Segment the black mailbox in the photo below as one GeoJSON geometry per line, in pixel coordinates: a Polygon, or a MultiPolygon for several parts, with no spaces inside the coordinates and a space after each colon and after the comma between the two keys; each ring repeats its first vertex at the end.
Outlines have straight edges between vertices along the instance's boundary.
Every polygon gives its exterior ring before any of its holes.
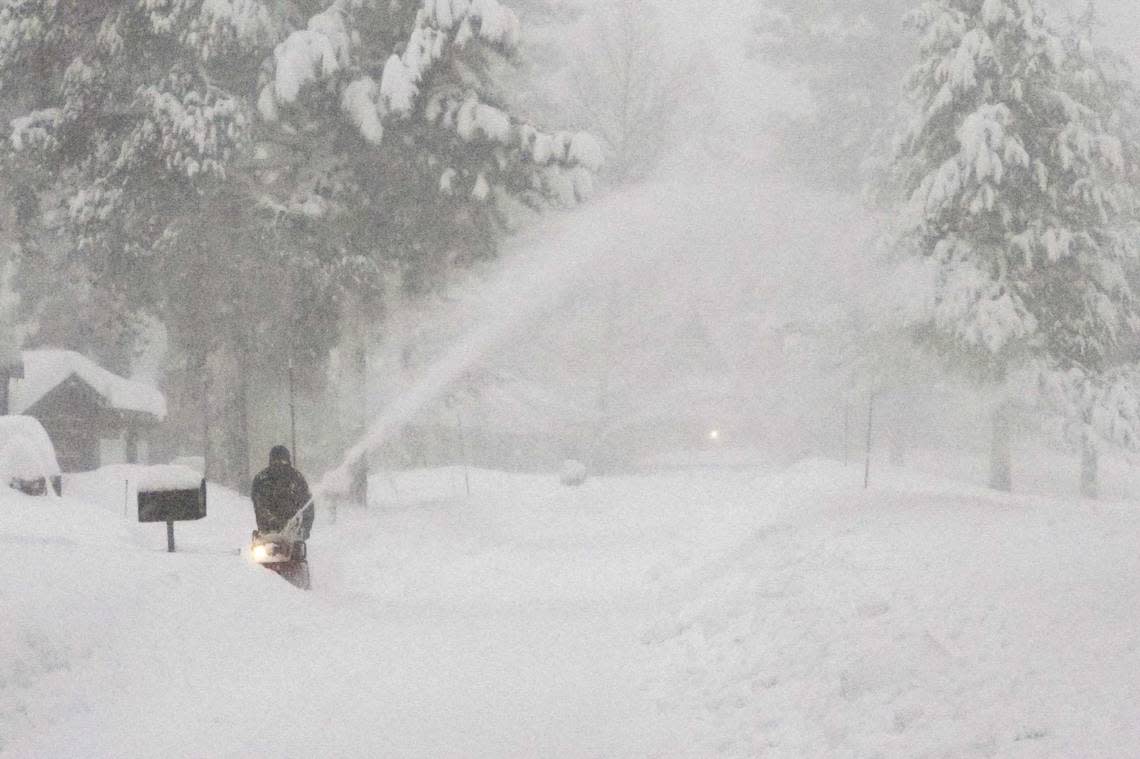
{"type": "Polygon", "coordinates": [[[146,490],[140,487],[138,494],[138,522],[167,522],[200,520],[206,516],[206,482],[203,478],[198,488],[164,490],[146,490]]]}

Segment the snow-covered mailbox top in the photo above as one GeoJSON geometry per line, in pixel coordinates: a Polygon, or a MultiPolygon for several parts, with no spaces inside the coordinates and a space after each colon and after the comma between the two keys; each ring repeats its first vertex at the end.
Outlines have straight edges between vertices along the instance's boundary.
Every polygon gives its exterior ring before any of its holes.
{"type": "Polygon", "coordinates": [[[48,483],[52,483],[58,489],[60,470],[51,442],[44,428],[36,419],[26,416],[0,416],[0,486],[10,486],[34,494],[45,494],[48,483]]]}
{"type": "Polygon", "coordinates": [[[167,522],[196,520],[206,517],[206,482],[200,473],[186,466],[173,465],[131,467],[130,480],[135,483],[138,495],[139,522],[167,522]]]}

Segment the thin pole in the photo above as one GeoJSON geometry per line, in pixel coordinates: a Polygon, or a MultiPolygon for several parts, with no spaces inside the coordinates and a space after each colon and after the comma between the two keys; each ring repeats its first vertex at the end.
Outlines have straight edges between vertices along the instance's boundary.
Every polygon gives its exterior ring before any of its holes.
{"type": "Polygon", "coordinates": [[[294,467],[299,467],[299,452],[297,448],[296,429],[295,394],[294,370],[293,353],[291,347],[288,368],[289,396],[292,458],[294,467]]]}
{"type": "Polygon", "coordinates": [[[866,445],[865,472],[864,487],[866,490],[869,486],[869,479],[871,463],[872,440],[873,424],[873,415],[875,395],[871,394],[868,404],[868,415],[866,445]]]}
{"type": "Polygon", "coordinates": [[[458,409],[456,409],[456,414],[458,431],[464,475],[466,494],[469,498],[471,494],[468,459],[462,418],[458,409]]]}
{"type": "Polygon", "coordinates": [[[174,529],[174,521],[167,521],[167,542],[168,552],[175,552],[174,529]]]}
{"type": "Polygon", "coordinates": [[[201,366],[202,378],[202,406],[201,410],[202,418],[203,474],[208,478],[211,474],[210,427],[210,413],[209,394],[210,396],[208,353],[204,353],[201,366]]]}
{"type": "Polygon", "coordinates": [[[849,437],[850,415],[850,403],[846,401],[844,405],[843,426],[843,461],[845,468],[849,462],[849,437]]]}

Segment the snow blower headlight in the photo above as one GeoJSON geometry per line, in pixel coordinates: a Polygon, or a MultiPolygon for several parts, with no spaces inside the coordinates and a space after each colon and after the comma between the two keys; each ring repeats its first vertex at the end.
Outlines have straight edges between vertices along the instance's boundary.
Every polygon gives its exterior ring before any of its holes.
{"type": "Polygon", "coordinates": [[[262,544],[253,545],[252,552],[253,560],[257,562],[263,562],[269,559],[269,551],[266,545],[262,544]]]}

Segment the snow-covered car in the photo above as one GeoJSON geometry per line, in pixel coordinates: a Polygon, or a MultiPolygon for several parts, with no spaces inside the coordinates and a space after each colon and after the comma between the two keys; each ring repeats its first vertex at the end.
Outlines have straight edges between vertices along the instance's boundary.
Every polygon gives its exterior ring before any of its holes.
{"type": "Polygon", "coordinates": [[[16,415],[0,416],[0,484],[19,490],[30,495],[47,495],[49,485],[57,495],[61,493],[61,472],[51,440],[41,423],[33,417],[16,415]]]}

